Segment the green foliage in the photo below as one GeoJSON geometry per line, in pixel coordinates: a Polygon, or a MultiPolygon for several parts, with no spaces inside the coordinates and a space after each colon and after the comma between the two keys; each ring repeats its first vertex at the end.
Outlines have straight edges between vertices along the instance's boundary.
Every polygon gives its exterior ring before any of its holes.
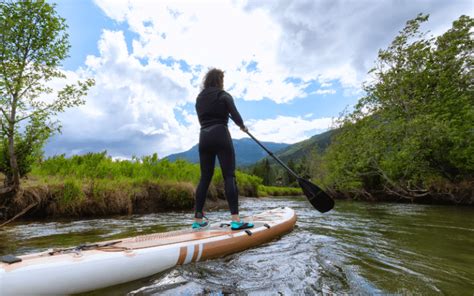
{"type": "MultiPolygon", "coordinates": [[[[315,135],[310,138],[300,142],[291,145],[275,153],[276,156],[286,163],[290,160],[297,162],[305,159],[310,152],[315,149],[320,153],[324,152],[331,143],[331,139],[338,131],[334,129],[332,129],[323,133],[315,135]]],[[[268,157],[271,163],[275,163],[274,159],[268,157]]]]}
{"type": "MultiPolygon", "coordinates": [[[[96,183],[101,180],[108,180],[111,182],[117,180],[133,180],[134,182],[143,183],[148,181],[185,182],[190,182],[195,185],[199,182],[200,174],[200,170],[199,165],[190,163],[184,160],[179,160],[171,162],[166,159],[159,160],[157,155],[147,156],[140,158],[135,157],[131,160],[113,160],[105,151],[101,153],[90,153],[82,155],[75,155],[69,158],[62,155],[51,157],[39,163],[33,167],[32,175],[45,178],[57,177],[64,178],[72,178],[80,180],[90,180],[96,183]]],[[[262,183],[262,178],[237,171],[236,174],[237,182],[241,194],[247,196],[255,196],[259,187],[262,183]]],[[[222,173],[220,169],[216,168],[212,183],[218,188],[224,188],[222,173]]]]}
{"type": "Polygon", "coordinates": [[[420,24],[428,20],[428,16],[419,14],[417,18],[408,21],[406,26],[387,49],[379,51],[378,61],[372,70],[373,80],[364,86],[366,94],[357,104],[354,111],[343,118],[341,124],[342,128],[323,158],[323,164],[319,174],[324,170],[324,184],[338,190],[364,190],[368,191],[381,190],[407,197],[425,194],[433,184],[442,180],[446,182],[457,182],[473,176],[474,170],[474,135],[472,127],[474,120],[474,104],[472,84],[474,80],[472,68],[474,43],[471,33],[474,25],[474,20],[467,16],[461,16],[446,33],[436,38],[431,37],[427,38],[425,33],[420,32],[420,24]]]}
{"type": "Polygon", "coordinates": [[[262,179],[260,177],[243,173],[239,171],[236,171],[236,176],[237,182],[239,189],[239,194],[245,196],[252,196],[256,197],[257,196],[258,188],[262,183],[262,179]]]}
{"type": "Polygon", "coordinates": [[[193,207],[194,203],[194,189],[191,185],[187,187],[177,183],[171,182],[161,182],[160,187],[162,199],[161,204],[164,208],[177,210],[182,209],[189,209],[193,207]]]}
{"type": "MultiPolygon", "coordinates": [[[[298,186],[297,183],[296,178],[290,173],[286,170],[283,170],[282,168],[284,184],[290,186],[298,186]]],[[[296,172],[296,165],[293,159],[290,159],[287,164],[288,168],[292,169],[291,170],[296,172]]]]}
{"type": "MultiPolygon", "coordinates": [[[[42,148],[50,133],[50,129],[38,127],[42,124],[42,122],[34,120],[31,125],[27,127],[24,133],[16,133],[14,144],[19,172],[20,177],[24,177],[31,171],[33,163],[42,157],[42,148]]],[[[4,137],[1,143],[0,141],[0,172],[7,176],[7,179],[12,178],[12,172],[10,162],[10,156],[8,148],[8,139],[4,137]]]]}
{"type": "Polygon", "coordinates": [[[259,185],[258,188],[258,196],[260,197],[273,196],[299,196],[303,195],[301,188],[297,187],[283,187],[271,186],[259,185]]]}
{"type": "Polygon", "coordinates": [[[66,204],[64,205],[73,203],[78,202],[84,197],[83,191],[81,187],[81,183],[77,182],[78,181],[71,179],[69,179],[64,181],[63,187],[62,191],[60,195],[57,195],[62,197],[59,203],[66,204]]]}
{"type": "MultiPolygon", "coordinates": [[[[181,182],[196,186],[200,177],[200,165],[190,163],[184,160],[178,160],[172,163],[166,159],[159,160],[156,154],[139,158],[135,157],[131,160],[113,160],[105,151],[101,153],[90,153],[82,155],[76,155],[68,158],[63,155],[55,156],[42,161],[33,166],[32,175],[54,183],[62,183],[62,179],[73,180],[78,184],[83,184],[83,187],[89,187],[94,198],[100,199],[108,192],[112,191],[118,186],[125,186],[122,190],[131,194],[134,188],[141,188],[149,182],[159,185],[164,194],[162,202],[171,208],[178,208],[183,207],[189,203],[189,196],[193,196],[194,188],[182,187],[181,182]]],[[[296,191],[292,189],[277,187],[261,187],[263,181],[260,177],[236,171],[236,177],[240,195],[245,196],[258,196],[258,192],[265,188],[267,195],[281,195],[286,191],[290,195],[294,195],[296,191]]],[[[216,168],[211,187],[224,191],[224,184],[221,170],[216,168]]]]}
{"type": "Polygon", "coordinates": [[[270,185],[272,181],[274,178],[272,174],[272,172],[269,161],[266,157],[265,159],[261,161],[256,163],[253,167],[252,172],[252,174],[257,176],[261,178],[264,185],[270,185]]]}
{"type": "MultiPolygon", "coordinates": [[[[309,139],[293,144],[275,153],[275,155],[285,163],[290,165],[296,173],[305,178],[309,178],[315,174],[314,165],[311,164],[311,155],[314,153],[322,154],[330,145],[332,137],[338,133],[339,129],[333,129],[314,136],[309,139]]],[[[258,162],[252,166],[243,169],[250,174],[256,175],[262,178],[265,185],[288,186],[299,187],[294,177],[289,175],[285,169],[272,158],[270,156],[258,162]],[[265,161],[269,161],[269,168],[266,167],[265,161]]]]}
{"type": "Polygon", "coordinates": [[[156,154],[130,160],[113,160],[105,151],[101,153],[89,153],[82,155],[77,155],[67,158],[63,155],[54,156],[43,161],[35,167],[32,173],[38,176],[51,176],[72,177],[80,179],[113,179],[128,178],[142,181],[149,180],[156,180],[160,179],[172,181],[190,181],[194,183],[198,182],[200,173],[198,165],[191,164],[183,160],[179,160],[170,163],[167,159],[159,160],[156,154]]]}
{"type": "Polygon", "coordinates": [[[28,167],[31,163],[28,159],[32,158],[39,145],[43,144],[45,139],[60,128],[59,122],[51,120],[51,117],[68,108],[84,104],[83,98],[88,90],[95,82],[91,79],[72,85],[67,85],[53,97],[48,97],[54,90],[45,84],[54,79],[66,78],[65,74],[59,68],[62,61],[66,58],[70,47],[66,31],[67,27],[65,19],[60,17],[55,10],[55,6],[44,1],[0,1],[0,29],[1,35],[0,50],[0,135],[3,145],[3,150],[8,146],[8,158],[3,151],[2,168],[6,175],[8,185],[19,186],[19,176],[28,171],[28,167]],[[24,143],[28,143],[34,146],[31,150],[24,148],[24,143]],[[20,122],[25,131],[21,132],[18,127],[20,122]],[[4,138],[8,140],[8,145],[4,144],[4,138]],[[17,140],[23,143],[14,144],[17,140]]]}

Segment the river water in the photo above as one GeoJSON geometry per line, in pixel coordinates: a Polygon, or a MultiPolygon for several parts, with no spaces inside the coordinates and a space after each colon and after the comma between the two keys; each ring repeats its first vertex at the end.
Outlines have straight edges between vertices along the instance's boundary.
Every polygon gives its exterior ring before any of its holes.
{"type": "MultiPolygon", "coordinates": [[[[257,199],[249,198],[241,200],[241,214],[255,214],[278,206],[290,206],[296,210],[298,218],[294,231],[279,239],[256,248],[215,260],[195,263],[177,267],[145,279],[89,293],[91,295],[193,295],[197,294],[306,295],[333,293],[366,294],[474,295],[474,208],[465,207],[338,201],[334,210],[325,214],[318,213],[304,198],[285,198],[257,199]]],[[[191,213],[168,213],[70,221],[66,220],[28,223],[14,223],[0,231],[0,255],[12,253],[16,255],[45,250],[49,248],[70,246],[83,243],[178,229],[191,226],[191,213]]],[[[210,220],[226,219],[228,215],[225,210],[208,213],[210,220]]]]}

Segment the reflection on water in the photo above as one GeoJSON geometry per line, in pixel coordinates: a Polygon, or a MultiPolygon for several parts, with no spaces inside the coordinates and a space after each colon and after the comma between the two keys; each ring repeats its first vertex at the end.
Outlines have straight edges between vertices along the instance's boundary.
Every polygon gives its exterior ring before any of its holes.
{"type": "MultiPolygon", "coordinates": [[[[217,294],[311,294],[332,293],[371,294],[383,293],[422,294],[426,295],[439,294],[474,295],[474,208],[437,206],[339,201],[333,211],[322,215],[313,209],[305,199],[273,199],[245,199],[241,201],[242,214],[256,214],[264,210],[280,206],[289,206],[297,210],[298,222],[294,231],[280,239],[253,249],[219,259],[177,267],[148,278],[90,293],[94,295],[116,295],[125,294],[136,295],[217,294]]],[[[49,248],[70,246],[82,243],[178,229],[191,225],[191,213],[163,213],[157,214],[76,221],[59,221],[39,223],[23,223],[13,224],[0,231],[0,255],[11,253],[20,254],[41,251],[49,248]]],[[[228,219],[227,211],[217,211],[208,214],[211,220],[228,219]]]]}

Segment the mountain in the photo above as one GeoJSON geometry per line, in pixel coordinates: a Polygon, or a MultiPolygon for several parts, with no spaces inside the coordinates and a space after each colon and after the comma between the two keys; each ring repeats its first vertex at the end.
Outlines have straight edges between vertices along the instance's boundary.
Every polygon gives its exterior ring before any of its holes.
{"type": "MultiPolygon", "coordinates": [[[[241,139],[233,139],[233,142],[236,155],[236,162],[237,166],[243,166],[252,164],[265,157],[268,154],[250,138],[243,138],[241,139]]],[[[170,155],[165,158],[172,161],[179,159],[184,159],[190,162],[195,163],[199,163],[198,145],[194,145],[190,150],[180,153],[170,155]]],[[[289,146],[289,144],[282,143],[266,142],[262,142],[263,145],[273,152],[277,152],[289,146]]]]}
{"type": "MultiPolygon", "coordinates": [[[[290,145],[274,154],[278,157],[284,162],[288,162],[291,158],[294,161],[300,159],[309,154],[312,150],[316,148],[319,153],[324,152],[329,145],[330,145],[332,136],[337,133],[338,129],[333,129],[320,134],[315,135],[310,138],[300,142],[290,145]]],[[[268,160],[272,160],[269,156],[268,160]]]]}

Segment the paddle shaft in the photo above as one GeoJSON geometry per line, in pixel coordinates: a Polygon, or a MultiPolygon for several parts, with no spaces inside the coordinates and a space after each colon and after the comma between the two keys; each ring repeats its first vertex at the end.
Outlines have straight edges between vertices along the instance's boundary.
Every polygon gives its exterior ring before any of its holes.
{"type": "MultiPolygon", "coordinates": [[[[301,179],[297,174],[284,163],[268,149],[259,141],[247,130],[249,129],[245,130],[242,130],[246,133],[262,148],[273,158],[282,166],[291,174],[296,178],[299,179],[301,179]]],[[[233,121],[232,115],[231,117],[229,113],[229,119],[230,117],[233,121]]]]}
{"type": "Polygon", "coordinates": [[[281,165],[290,173],[296,178],[299,179],[301,178],[291,169],[276,156],[261,143],[247,130],[248,131],[243,131],[245,132],[260,146],[272,157],[281,165]]]}
{"type": "Polygon", "coordinates": [[[282,166],[291,174],[297,179],[300,186],[304,193],[308,199],[312,206],[322,213],[330,211],[334,206],[334,200],[328,195],[320,188],[314,184],[307,180],[300,177],[291,169],[277,157],[261,143],[247,130],[243,130],[261,147],[282,166]]]}

